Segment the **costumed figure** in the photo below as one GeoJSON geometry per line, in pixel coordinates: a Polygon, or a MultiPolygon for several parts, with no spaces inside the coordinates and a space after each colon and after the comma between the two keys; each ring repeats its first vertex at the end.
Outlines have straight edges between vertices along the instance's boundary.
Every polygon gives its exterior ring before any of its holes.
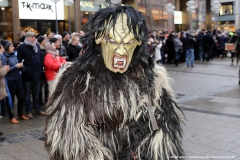
{"type": "Polygon", "coordinates": [[[83,39],[84,44],[84,53],[80,59],[73,63],[65,65],[58,75],[51,94],[47,104],[47,122],[45,132],[46,137],[45,144],[51,160],[129,160],[133,159],[144,160],[161,160],[178,159],[178,156],[184,155],[181,145],[181,139],[182,131],[180,125],[183,121],[184,117],[181,111],[175,102],[175,95],[169,84],[169,79],[164,68],[156,65],[155,68],[153,61],[147,52],[147,46],[148,30],[144,19],[140,12],[136,11],[132,7],[122,6],[115,8],[108,8],[100,10],[94,14],[86,25],[89,31],[83,39]]]}

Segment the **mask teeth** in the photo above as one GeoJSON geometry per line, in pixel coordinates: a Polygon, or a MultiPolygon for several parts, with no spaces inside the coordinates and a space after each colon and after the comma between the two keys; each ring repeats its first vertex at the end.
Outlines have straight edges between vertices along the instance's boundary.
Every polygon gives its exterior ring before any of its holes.
{"type": "Polygon", "coordinates": [[[114,58],[114,67],[119,68],[125,68],[126,64],[126,59],[124,58],[114,58]],[[117,62],[120,62],[118,61],[123,62],[123,65],[117,65],[117,62]]]}

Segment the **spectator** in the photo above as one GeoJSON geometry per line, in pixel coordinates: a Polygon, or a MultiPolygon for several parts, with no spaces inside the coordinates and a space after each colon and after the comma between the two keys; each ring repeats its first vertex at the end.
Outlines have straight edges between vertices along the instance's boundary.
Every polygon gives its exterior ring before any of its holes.
{"type": "Polygon", "coordinates": [[[7,95],[5,87],[4,78],[4,77],[7,73],[9,70],[9,66],[7,65],[3,67],[2,63],[2,59],[1,58],[4,52],[5,52],[4,48],[0,43],[0,117],[1,119],[4,115],[5,117],[5,104],[4,97],[8,96],[7,95]],[[5,92],[3,91],[4,89],[5,91],[5,92]]]}
{"type": "MultiPolygon", "coordinates": [[[[230,37],[230,38],[228,42],[229,43],[233,44],[235,49],[230,51],[231,53],[231,65],[233,65],[235,56],[236,54],[236,47],[237,37],[237,33],[233,33],[231,32],[229,33],[230,37]]],[[[235,64],[238,64],[238,60],[237,58],[237,63],[235,64]]]]}
{"type": "Polygon", "coordinates": [[[59,56],[59,52],[56,47],[59,42],[60,45],[60,43],[56,38],[52,38],[51,40],[50,38],[50,43],[47,43],[46,46],[46,50],[47,54],[44,60],[44,63],[45,73],[49,88],[50,93],[51,91],[53,86],[53,82],[55,78],[56,74],[60,68],[66,61],[65,59],[59,56]]]}
{"type": "Polygon", "coordinates": [[[173,34],[170,34],[167,39],[166,42],[166,49],[168,54],[167,58],[167,62],[169,63],[172,63],[172,59],[173,60],[175,56],[175,52],[173,38],[173,34]]]}
{"type": "MultiPolygon", "coordinates": [[[[48,87],[48,85],[46,80],[45,71],[43,67],[41,77],[40,87],[39,94],[39,102],[42,106],[44,104],[43,101],[43,97],[42,92],[44,87],[44,94],[45,102],[47,102],[49,92],[48,87]]],[[[46,48],[45,50],[46,38],[43,36],[39,36],[38,38],[38,42],[40,46],[42,61],[43,64],[44,60],[44,59],[46,55],[46,48]]]]}
{"type": "Polygon", "coordinates": [[[219,37],[218,37],[219,51],[219,56],[220,56],[224,57],[225,55],[225,44],[227,43],[228,39],[226,36],[226,35],[223,31],[219,37]]]}
{"type": "Polygon", "coordinates": [[[195,41],[191,35],[188,34],[190,33],[186,33],[186,37],[184,41],[185,42],[186,56],[186,61],[187,67],[190,67],[190,65],[193,69],[194,65],[194,45],[196,41],[195,41]]]}
{"type": "Polygon", "coordinates": [[[174,44],[175,54],[175,58],[174,62],[176,66],[179,66],[179,61],[182,51],[182,42],[180,40],[181,33],[176,34],[178,33],[176,33],[174,36],[174,41],[173,39],[174,44]]]}
{"type": "Polygon", "coordinates": [[[206,35],[203,36],[203,61],[205,61],[205,58],[208,63],[210,56],[211,58],[211,54],[213,47],[214,41],[212,35],[211,36],[211,31],[208,31],[206,35]]]}
{"type": "Polygon", "coordinates": [[[30,118],[25,117],[23,114],[23,103],[24,99],[23,94],[24,96],[22,82],[21,77],[20,70],[23,66],[23,63],[18,63],[18,60],[15,54],[14,53],[14,47],[12,42],[8,42],[4,47],[5,51],[3,54],[2,59],[2,64],[3,66],[8,65],[10,66],[10,69],[6,76],[6,78],[8,86],[12,101],[10,105],[8,100],[7,102],[7,106],[9,118],[10,122],[14,124],[19,124],[19,121],[14,118],[13,110],[14,109],[10,107],[13,107],[15,96],[17,97],[18,101],[17,108],[18,106],[18,115],[20,119],[24,120],[28,120],[30,118]]]}
{"type": "Polygon", "coordinates": [[[25,32],[24,31],[20,31],[18,34],[18,39],[21,45],[24,41],[25,37],[25,32]]]}
{"type": "Polygon", "coordinates": [[[203,59],[203,38],[205,30],[203,29],[200,31],[199,32],[197,36],[198,51],[199,59],[201,62],[203,59]]]}
{"type": "MultiPolygon", "coordinates": [[[[4,77],[7,73],[9,70],[9,66],[7,65],[3,66],[2,64],[2,60],[1,57],[3,56],[0,56],[0,100],[4,99],[7,95],[6,90],[4,79],[4,77]]],[[[0,130],[0,141],[2,141],[6,139],[3,137],[3,134],[0,130]]],[[[3,46],[0,44],[0,52],[4,52],[3,46]]],[[[1,112],[2,106],[0,108],[0,112],[1,112]]],[[[1,117],[1,114],[0,115],[1,117]]]]}
{"type": "Polygon", "coordinates": [[[74,61],[80,56],[80,52],[82,48],[78,45],[79,41],[79,37],[77,36],[73,36],[71,40],[70,42],[69,40],[69,44],[67,48],[67,52],[69,59],[69,61],[74,61]]]}
{"type": "MultiPolygon", "coordinates": [[[[66,50],[67,46],[68,48],[69,39],[70,41],[70,36],[68,32],[66,31],[65,30],[62,34],[62,40],[63,38],[62,43],[66,50]]],[[[68,56],[68,53],[67,54],[68,56]]]]}
{"type": "Polygon", "coordinates": [[[52,36],[54,36],[52,31],[49,29],[48,30],[46,34],[47,37],[46,42],[49,42],[50,39],[54,37],[52,36]]]}
{"type": "Polygon", "coordinates": [[[27,113],[27,117],[31,119],[33,118],[32,112],[32,108],[31,99],[30,93],[32,93],[33,101],[33,105],[34,105],[36,109],[36,113],[40,115],[46,115],[46,113],[42,111],[41,110],[39,103],[39,97],[40,79],[42,71],[43,66],[42,61],[42,57],[39,44],[36,43],[35,33],[33,32],[27,32],[25,36],[27,36],[26,37],[23,44],[19,46],[18,51],[18,61],[21,62],[24,60],[23,67],[22,77],[24,90],[25,100],[26,109],[27,113]]]}
{"type": "Polygon", "coordinates": [[[54,35],[54,37],[55,38],[60,42],[59,45],[56,46],[56,47],[59,52],[59,56],[60,56],[65,59],[68,60],[68,56],[66,52],[66,48],[63,46],[62,41],[62,36],[58,34],[54,35]]]}

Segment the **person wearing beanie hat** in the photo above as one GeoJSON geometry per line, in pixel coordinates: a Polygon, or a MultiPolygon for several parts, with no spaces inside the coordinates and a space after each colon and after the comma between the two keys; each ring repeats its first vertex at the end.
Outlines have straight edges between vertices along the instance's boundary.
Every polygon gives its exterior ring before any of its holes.
{"type": "Polygon", "coordinates": [[[69,40],[70,40],[70,36],[68,32],[66,31],[65,30],[62,34],[62,40],[63,38],[62,43],[65,48],[67,48],[69,40]]]}
{"type": "Polygon", "coordinates": [[[12,101],[12,102],[7,101],[7,107],[9,119],[11,123],[15,124],[19,124],[19,121],[16,119],[14,117],[12,105],[14,104],[14,100],[15,96],[17,97],[18,101],[17,103],[18,113],[19,118],[23,120],[27,120],[30,119],[23,115],[23,105],[24,97],[23,88],[22,84],[20,71],[23,67],[23,62],[19,63],[17,58],[15,54],[14,53],[14,46],[12,42],[8,42],[5,46],[5,52],[3,53],[2,60],[2,65],[8,65],[10,66],[10,70],[5,77],[7,81],[8,86],[12,101]]]}

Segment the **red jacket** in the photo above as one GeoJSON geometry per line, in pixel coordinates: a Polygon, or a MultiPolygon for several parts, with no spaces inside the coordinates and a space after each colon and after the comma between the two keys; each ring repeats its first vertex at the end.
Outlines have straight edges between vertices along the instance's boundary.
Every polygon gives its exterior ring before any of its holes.
{"type": "Polygon", "coordinates": [[[61,57],[60,56],[54,57],[52,54],[48,53],[47,53],[44,59],[44,64],[45,74],[47,81],[55,80],[54,79],[58,71],[61,66],[61,64],[66,63],[67,61],[61,57]]]}

